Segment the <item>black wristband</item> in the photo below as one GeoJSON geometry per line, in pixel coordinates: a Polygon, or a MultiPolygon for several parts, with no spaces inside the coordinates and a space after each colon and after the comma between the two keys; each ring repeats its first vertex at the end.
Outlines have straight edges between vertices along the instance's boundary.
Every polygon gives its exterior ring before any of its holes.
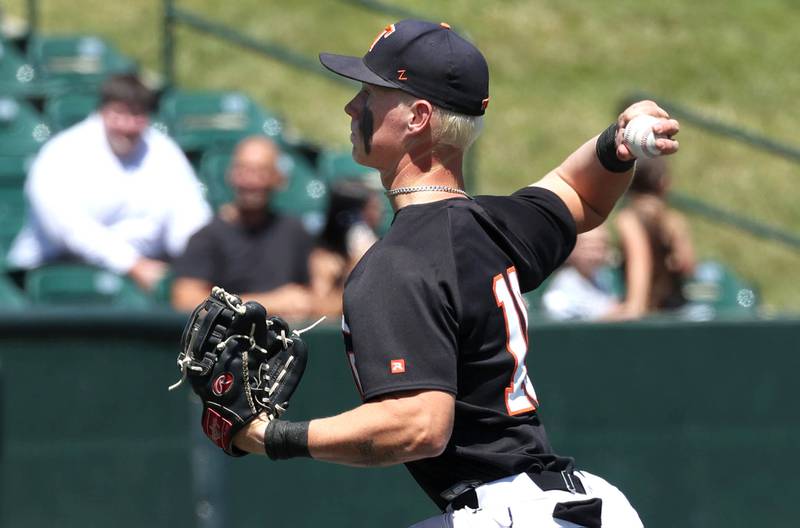
{"type": "Polygon", "coordinates": [[[286,459],[296,457],[310,457],[308,446],[308,434],[309,422],[292,422],[278,419],[274,419],[269,421],[266,427],[264,435],[264,444],[265,452],[270,459],[275,460],[286,459]]]}
{"type": "Polygon", "coordinates": [[[596,142],[596,154],[598,159],[603,167],[610,172],[621,173],[626,172],[633,168],[635,160],[625,161],[619,160],[616,154],[617,147],[616,144],[616,134],[618,130],[618,125],[614,123],[601,133],[596,142]]]}

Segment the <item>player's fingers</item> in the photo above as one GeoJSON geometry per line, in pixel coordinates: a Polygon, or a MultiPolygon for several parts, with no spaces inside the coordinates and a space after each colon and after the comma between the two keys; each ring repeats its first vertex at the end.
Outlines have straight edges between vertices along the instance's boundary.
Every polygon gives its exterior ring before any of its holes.
{"type": "Polygon", "coordinates": [[[653,131],[657,134],[661,134],[669,136],[672,136],[678,133],[680,129],[680,125],[678,121],[674,119],[665,119],[653,125],[653,131]]]}
{"type": "Polygon", "coordinates": [[[624,128],[630,120],[639,115],[649,115],[660,118],[669,119],[669,114],[655,102],[650,100],[644,100],[635,103],[628,107],[619,117],[618,124],[620,128],[624,128]]]}
{"type": "Polygon", "coordinates": [[[662,155],[666,155],[673,154],[678,151],[679,147],[679,142],[676,140],[665,138],[660,138],[656,140],[655,144],[658,149],[662,155]]]}
{"type": "Polygon", "coordinates": [[[635,159],[635,157],[630,151],[626,145],[622,144],[618,144],[616,152],[617,158],[622,161],[629,161],[635,159]]]}

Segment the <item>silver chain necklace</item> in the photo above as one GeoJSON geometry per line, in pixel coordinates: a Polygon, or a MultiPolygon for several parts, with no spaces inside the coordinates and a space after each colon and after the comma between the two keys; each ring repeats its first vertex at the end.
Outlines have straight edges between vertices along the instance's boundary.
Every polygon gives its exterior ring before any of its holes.
{"type": "Polygon", "coordinates": [[[470,197],[465,191],[456,188],[443,185],[423,185],[419,186],[400,187],[385,191],[385,195],[388,197],[396,196],[396,195],[413,193],[417,192],[436,191],[453,193],[462,195],[468,198],[470,197]]]}

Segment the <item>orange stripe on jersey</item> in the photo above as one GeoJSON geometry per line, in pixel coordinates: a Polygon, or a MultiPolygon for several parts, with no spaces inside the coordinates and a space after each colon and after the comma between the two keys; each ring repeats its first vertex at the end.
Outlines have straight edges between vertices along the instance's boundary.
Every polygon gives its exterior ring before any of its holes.
{"type": "Polygon", "coordinates": [[[506,333],[506,350],[512,358],[514,363],[514,368],[511,374],[509,383],[505,388],[504,398],[506,409],[509,415],[513,416],[533,411],[538,405],[537,399],[529,393],[527,386],[529,382],[525,361],[528,346],[527,337],[527,316],[520,313],[516,297],[518,293],[514,284],[516,280],[516,269],[512,266],[507,269],[505,274],[498,274],[493,279],[493,291],[496,303],[503,313],[506,333]],[[520,405],[520,396],[524,396],[525,403],[520,405]],[[517,336],[517,340],[512,339],[517,336]]]}

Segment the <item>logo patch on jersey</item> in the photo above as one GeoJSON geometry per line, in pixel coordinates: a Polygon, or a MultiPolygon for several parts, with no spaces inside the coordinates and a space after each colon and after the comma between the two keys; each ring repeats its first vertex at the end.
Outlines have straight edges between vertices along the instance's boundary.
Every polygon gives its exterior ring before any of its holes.
{"type": "Polygon", "coordinates": [[[394,359],[390,361],[390,372],[393,374],[400,374],[405,372],[405,359],[394,359]]]}

